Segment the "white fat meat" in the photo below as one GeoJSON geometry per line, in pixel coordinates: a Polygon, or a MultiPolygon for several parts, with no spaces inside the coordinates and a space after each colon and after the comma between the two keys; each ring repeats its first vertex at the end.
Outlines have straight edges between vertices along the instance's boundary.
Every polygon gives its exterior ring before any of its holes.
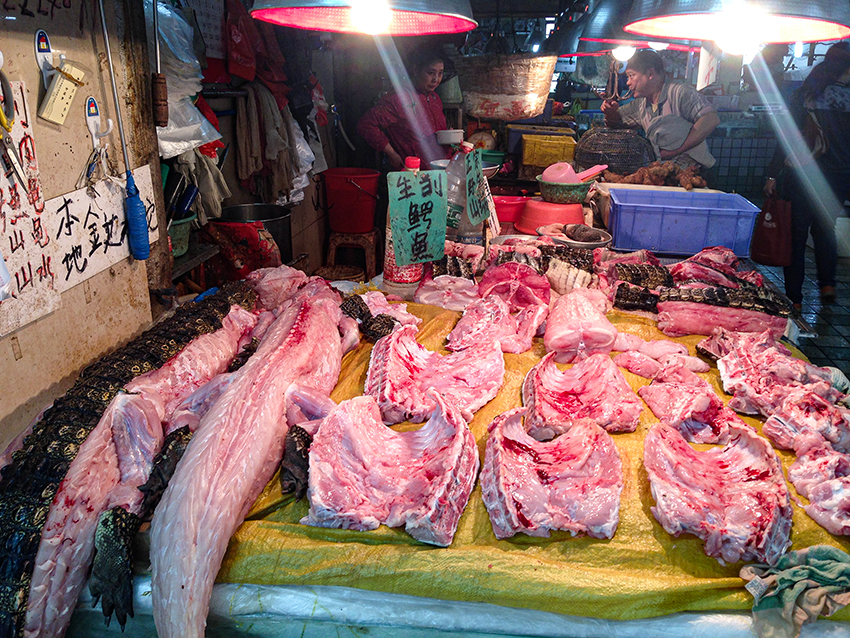
{"type": "Polygon", "coordinates": [[[573,535],[586,534],[594,538],[613,538],[618,525],[620,497],[623,487],[622,463],[612,437],[590,419],[578,419],[568,431],[552,441],[542,442],[533,439],[526,431],[522,419],[525,409],[518,408],[498,416],[490,425],[481,477],[482,494],[496,538],[505,539],[521,532],[530,536],[549,537],[551,530],[567,530],[573,535]]]}
{"type": "Polygon", "coordinates": [[[587,289],[577,289],[559,298],[550,311],[544,336],[544,342],[547,352],[556,352],[556,360],[561,363],[568,362],[597,353],[607,354],[612,350],[618,331],[601,310],[586,294],[587,289]]]}
{"type": "Polygon", "coordinates": [[[744,561],[758,561],[773,565],[789,549],[792,511],[789,494],[778,458],[768,442],[749,429],[736,429],[731,432],[729,442],[723,447],[715,447],[700,452],[691,447],[676,429],[657,423],[647,433],[644,446],[644,460],[655,505],[651,507],[653,515],[666,531],[675,536],[685,533],[692,534],[703,540],[705,553],[723,564],[744,561]]]}
{"type": "Polygon", "coordinates": [[[661,365],[666,367],[671,366],[680,366],[696,373],[706,373],[711,369],[709,364],[700,358],[685,354],[675,353],[670,353],[661,356],[658,360],[661,365]]]}
{"type": "Polygon", "coordinates": [[[528,409],[527,428],[530,435],[539,440],[544,440],[568,430],[574,420],[588,417],[609,432],[633,432],[637,427],[644,406],[609,356],[599,354],[593,355],[565,370],[560,370],[555,363],[554,353],[548,353],[528,372],[523,383],[522,391],[523,405],[528,409]]]}
{"type": "Polygon", "coordinates": [[[512,313],[517,312],[530,305],[549,305],[550,295],[550,285],[546,276],[540,274],[530,266],[516,262],[509,262],[489,268],[484,274],[479,285],[479,294],[482,298],[494,293],[506,302],[512,313]]]}
{"type": "Polygon", "coordinates": [[[427,349],[416,341],[417,326],[410,325],[397,328],[394,332],[378,340],[372,350],[363,393],[377,399],[385,423],[392,424],[405,421],[422,422],[430,416],[436,404],[428,390],[433,388],[460,410],[465,419],[471,420],[475,412],[496,396],[504,381],[505,365],[499,341],[476,341],[463,350],[447,355],[442,355],[427,349]]]}
{"type": "Polygon", "coordinates": [[[152,602],[157,634],[163,638],[203,638],[212,588],[230,538],[280,464],[287,426],[285,416],[287,388],[295,381],[328,395],[338,380],[342,355],[338,325],[341,313],[322,287],[311,286],[307,292],[300,291],[267,332],[256,353],[238,370],[229,386],[203,418],[153,516],[151,527],[152,602]]]}
{"type": "Polygon", "coordinates": [[[512,316],[506,303],[497,295],[489,295],[472,303],[464,310],[464,314],[447,337],[447,350],[459,351],[471,346],[477,342],[487,342],[498,341],[503,352],[518,353],[525,352],[531,348],[533,338],[548,314],[548,307],[544,305],[529,306],[512,316]]]}
{"type": "Polygon", "coordinates": [[[427,423],[415,431],[397,432],[383,425],[379,407],[373,397],[366,396],[356,397],[342,403],[330,412],[315,435],[309,451],[310,474],[307,494],[310,504],[309,514],[300,522],[314,526],[371,531],[382,524],[392,527],[404,526],[409,534],[422,542],[440,546],[451,545],[461,515],[468,502],[479,466],[477,447],[473,436],[459,412],[435,393],[431,397],[436,407],[427,423]]]}
{"type": "Polygon", "coordinates": [[[829,532],[836,535],[850,535],[850,455],[835,450],[826,443],[822,442],[811,447],[798,457],[788,470],[789,479],[801,495],[808,499],[809,503],[804,508],[809,516],[829,532]]]}
{"type": "Polygon", "coordinates": [[[455,311],[462,311],[471,303],[480,298],[478,287],[471,279],[449,275],[441,275],[431,279],[423,279],[414,294],[414,302],[436,306],[455,311]]]}

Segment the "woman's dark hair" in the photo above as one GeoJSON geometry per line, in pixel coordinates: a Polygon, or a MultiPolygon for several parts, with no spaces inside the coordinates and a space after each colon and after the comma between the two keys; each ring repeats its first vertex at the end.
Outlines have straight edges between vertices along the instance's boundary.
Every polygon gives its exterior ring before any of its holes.
{"type": "Polygon", "coordinates": [[[428,66],[436,62],[441,62],[446,66],[446,57],[438,46],[430,45],[425,45],[415,48],[407,57],[406,66],[411,77],[428,66]]]}
{"type": "Polygon", "coordinates": [[[835,44],[828,49],[822,62],[812,68],[801,88],[803,98],[815,98],[820,96],[828,85],[836,82],[850,67],[850,42],[843,41],[835,44]]]}

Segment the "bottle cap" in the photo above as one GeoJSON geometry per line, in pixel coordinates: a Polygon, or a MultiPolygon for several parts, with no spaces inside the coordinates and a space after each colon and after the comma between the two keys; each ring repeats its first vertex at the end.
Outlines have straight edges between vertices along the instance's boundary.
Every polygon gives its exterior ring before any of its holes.
{"type": "Polygon", "coordinates": [[[407,156],[404,161],[404,165],[406,169],[416,169],[416,170],[420,169],[421,161],[419,157],[411,156],[407,156]]]}

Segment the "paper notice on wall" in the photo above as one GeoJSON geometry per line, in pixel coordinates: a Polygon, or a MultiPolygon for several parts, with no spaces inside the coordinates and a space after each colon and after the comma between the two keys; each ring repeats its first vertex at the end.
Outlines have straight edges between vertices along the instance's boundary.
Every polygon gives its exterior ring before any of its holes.
{"type": "Polygon", "coordinates": [[[699,59],[697,83],[696,89],[701,90],[716,81],[721,54],[717,48],[711,45],[701,47],[699,59]]]}
{"type": "MultiPolygon", "coordinates": [[[[95,197],[90,196],[91,189],[85,188],[45,201],[44,221],[49,238],[55,245],[55,260],[53,269],[57,291],[63,292],[130,256],[124,208],[125,197],[124,180],[107,180],[99,181],[94,187],[95,197]]],[[[159,234],[155,209],[150,167],[146,165],[133,171],[134,179],[145,207],[150,241],[155,241],[159,234]]]]}
{"type": "Polygon", "coordinates": [[[55,310],[61,303],[55,280],[53,247],[44,225],[44,207],[35,145],[31,125],[34,114],[30,110],[26,97],[26,86],[22,81],[10,82],[14,103],[15,119],[10,136],[19,155],[26,178],[26,189],[12,176],[0,172],[0,243],[8,276],[8,296],[0,302],[0,335],[5,335],[55,310]]]}

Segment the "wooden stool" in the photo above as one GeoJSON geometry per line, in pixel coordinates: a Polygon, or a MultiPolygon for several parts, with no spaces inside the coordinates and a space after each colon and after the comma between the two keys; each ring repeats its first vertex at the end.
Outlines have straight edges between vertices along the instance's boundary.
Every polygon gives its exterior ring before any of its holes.
{"type": "Polygon", "coordinates": [[[375,277],[377,273],[377,260],[378,248],[381,236],[377,228],[373,228],[369,233],[343,233],[331,232],[329,239],[329,244],[327,262],[327,266],[336,266],[336,253],[338,248],[343,246],[355,248],[362,248],[365,254],[366,276],[367,281],[375,277]]]}

